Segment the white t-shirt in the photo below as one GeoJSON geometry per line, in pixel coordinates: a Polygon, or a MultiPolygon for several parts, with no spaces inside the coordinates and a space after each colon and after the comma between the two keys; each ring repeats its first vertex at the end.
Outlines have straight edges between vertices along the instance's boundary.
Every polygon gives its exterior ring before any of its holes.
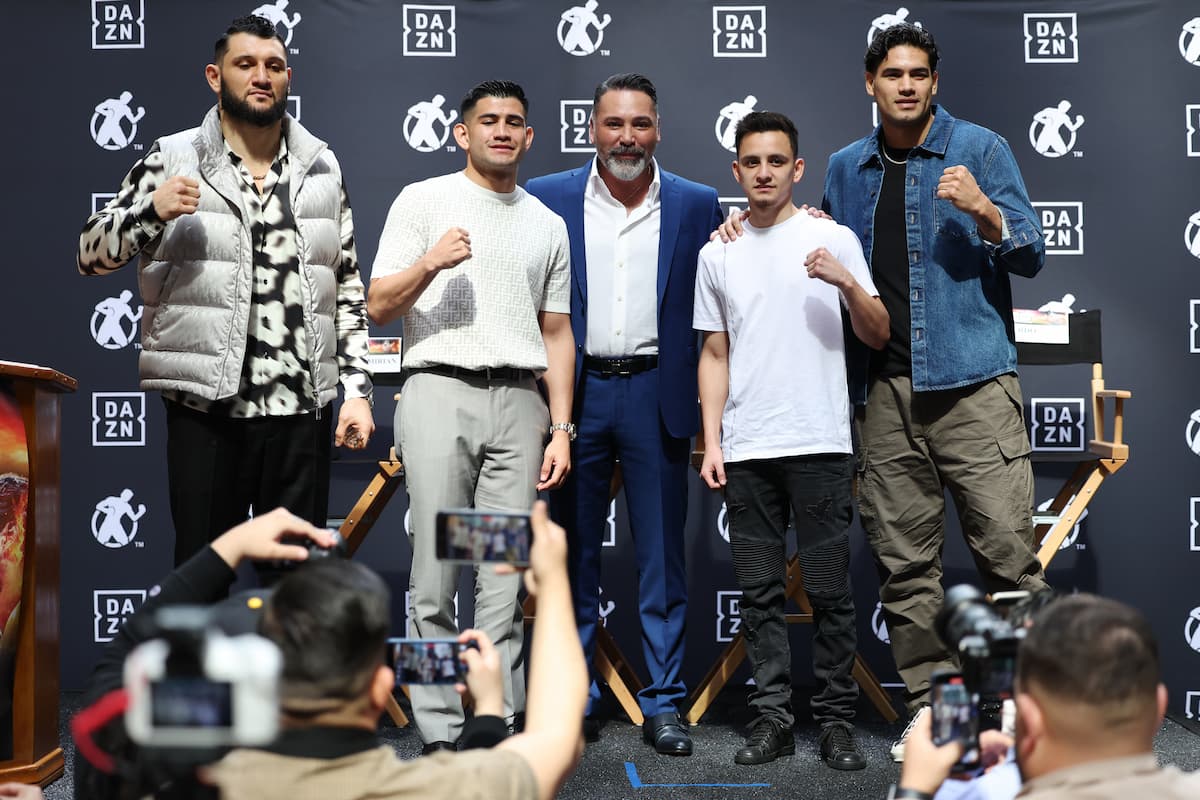
{"type": "Polygon", "coordinates": [[[856,235],[847,227],[802,212],[764,230],[745,224],[745,235],[731,243],[709,242],[699,253],[693,324],[700,331],[726,331],[729,336],[729,393],[722,417],[722,449],[725,462],[814,454],[852,452],[840,292],[834,286],[808,275],[803,262],[809,253],[823,245],[840,261],[869,295],[878,295],[856,235]]]}
{"type": "Polygon", "coordinates": [[[543,372],[548,364],[537,316],[539,311],[570,313],[570,248],[564,221],[520,187],[509,193],[495,193],[471,181],[462,171],[406,185],[391,206],[371,273],[372,280],[404,271],[431,249],[451,227],[462,227],[470,236],[472,257],[453,268],[440,271],[403,318],[403,364],[407,369],[441,364],[473,369],[488,367],[513,367],[543,372]]]}

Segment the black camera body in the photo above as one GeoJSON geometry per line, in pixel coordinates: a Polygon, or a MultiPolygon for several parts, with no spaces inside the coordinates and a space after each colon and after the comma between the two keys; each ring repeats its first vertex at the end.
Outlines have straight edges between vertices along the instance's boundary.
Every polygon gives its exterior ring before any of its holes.
{"type": "Polygon", "coordinates": [[[1004,700],[1012,698],[1017,652],[1026,630],[1022,627],[1014,627],[994,605],[974,586],[960,584],[947,589],[944,604],[936,620],[937,630],[944,643],[958,656],[966,689],[978,704],[980,730],[1001,728],[1001,711],[1004,700]]]}

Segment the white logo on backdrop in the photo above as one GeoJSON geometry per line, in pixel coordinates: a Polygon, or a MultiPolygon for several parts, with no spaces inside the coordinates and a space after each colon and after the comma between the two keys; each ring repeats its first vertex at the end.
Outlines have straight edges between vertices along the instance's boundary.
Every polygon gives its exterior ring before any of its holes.
{"type": "Polygon", "coordinates": [[[266,3],[257,7],[250,13],[263,17],[273,24],[277,29],[284,28],[278,32],[284,39],[285,46],[290,45],[295,27],[301,20],[301,14],[297,12],[290,16],[286,11],[290,0],[276,0],[276,3],[266,3]]]}
{"type": "Polygon", "coordinates": [[[92,0],[92,49],[143,49],[145,45],[144,16],[144,0],[92,0]]]}
{"type": "Polygon", "coordinates": [[[287,111],[298,123],[301,119],[301,96],[297,95],[288,95],[287,100],[287,111]]]}
{"type": "Polygon", "coordinates": [[[890,644],[890,638],[881,601],[878,601],[872,615],[871,624],[872,629],[878,639],[885,644],[890,644]]]}
{"type": "Polygon", "coordinates": [[[713,14],[713,57],[767,57],[766,24],[766,5],[754,6],[714,6],[712,10],[713,14]]]}
{"type": "Polygon", "coordinates": [[[1190,216],[1185,232],[1185,244],[1192,255],[1200,259],[1200,210],[1190,216]]]}
{"type": "Polygon", "coordinates": [[[574,152],[591,153],[593,149],[589,136],[589,120],[593,103],[591,99],[584,100],[560,100],[560,152],[574,152]]]}
{"type": "Polygon", "coordinates": [[[1200,691],[1187,691],[1185,698],[1185,714],[1188,719],[1200,719],[1200,691]]]}
{"type": "Polygon", "coordinates": [[[144,117],[145,109],[140,105],[135,113],[130,104],[133,98],[131,91],[124,91],[116,98],[108,98],[96,106],[91,120],[90,127],[92,137],[99,146],[107,150],[119,150],[125,148],[135,138],[137,131],[137,123],[144,117]]]}
{"type": "Polygon", "coordinates": [[[452,57],[456,55],[456,7],[452,5],[421,5],[403,4],[403,56],[452,57]]]}
{"type": "Polygon", "coordinates": [[[1179,39],[1179,50],[1184,59],[1193,65],[1200,66],[1200,17],[1195,17],[1184,24],[1179,39]]]}
{"type": "Polygon", "coordinates": [[[601,544],[604,547],[615,547],[616,543],[616,502],[615,498],[610,503],[606,519],[607,524],[605,537],[601,544]]]}
{"type": "MultiPolygon", "coordinates": [[[[601,626],[606,627],[608,618],[613,612],[616,606],[614,601],[609,601],[597,603],[601,626]]],[[[602,587],[598,587],[598,594],[602,597],[604,592],[602,587]]]]}
{"type": "Polygon", "coordinates": [[[1083,201],[1033,202],[1034,208],[1038,211],[1043,233],[1046,253],[1060,255],[1084,255],[1083,222],[1083,201]]]}
{"type": "Polygon", "coordinates": [[[728,519],[727,504],[723,502],[717,517],[717,531],[719,535],[725,542],[729,543],[729,526],[728,519]]]}
{"type": "Polygon", "coordinates": [[[146,598],[146,589],[118,589],[102,590],[93,590],[94,638],[96,643],[111,642],[115,637],[124,621],[136,611],[146,598]]]}
{"type": "Polygon", "coordinates": [[[1195,651],[1200,652],[1200,607],[1196,607],[1190,611],[1189,617],[1185,624],[1185,636],[1188,643],[1195,651]]]}
{"type": "Polygon", "coordinates": [[[1077,19],[1075,11],[1061,13],[1024,13],[1025,37],[1025,62],[1030,63],[1075,63],[1079,62],[1077,19]]]}
{"type": "Polygon", "coordinates": [[[1200,409],[1192,411],[1186,430],[1186,440],[1189,447],[1195,454],[1200,455],[1200,409]]]}
{"type": "Polygon", "coordinates": [[[731,102],[724,106],[720,111],[714,127],[714,133],[721,146],[731,152],[736,152],[735,140],[737,124],[747,115],[753,111],[758,101],[754,95],[747,95],[744,100],[731,102]]]}
{"type": "Polygon", "coordinates": [[[1200,130],[1200,104],[1186,104],[1185,109],[1187,140],[1187,147],[1186,151],[1188,157],[1200,157],[1200,141],[1197,136],[1197,131],[1200,130]]]}
{"type": "Polygon", "coordinates": [[[108,192],[102,193],[91,193],[92,202],[91,213],[94,214],[106,206],[116,195],[116,193],[108,192]]]}
{"type": "Polygon", "coordinates": [[[1072,105],[1070,101],[1063,99],[1055,106],[1046,107],[1034,115],[1029,131],[1029,141],[1037,152],[1044,156],[1052,158],[1060,157],[1071,151],[1075,144],[1077,131],[1084,123],[1084,116],[1080,114],[1073,116],[1069,113],[1072,105]]]}
{"type": "Polygon", "coordinates": [[[1030,403],[1031,431],[1031,443],[1033,451],[1042,452],[1082,452],[1085,448],[1085,415],[1083,398],[1031,398],[1030,403]]]}
{"type": "MultiPolygon", "coordinates": [[[[1084,508],[1072,529],[1071,533],[1066,536],[1058,549],[1061,551],[1070,549],[1074,545],[1077,540],[1081,530],[1081,524],[1087,517],[1089,513],[1088,509],[1084,508]]],[[[1041,512],[1048,511],[1053,502],[1053,498],[1040,503],[1036,509],[1041,512]]],[[[1067,506],[1074,500],[1075,496],[1073,495],[1067,501],[1067,506]]],[[[1039,545],[1044,544],[1046,536],[1039,543],[1039,545]]],[[[1079,549],[1084,549],[1082,545],[1079,549]]]]}
{"type": "Polygon", "coordinates": [[[1196,552],[1200,552],[1200,497],[1189,497],[1190,511],[1189,542],[1189,550],[1196,552]]]}
{"type": "MultiPolygon", "coordinates": [[[[866,41],[869,46],[876,34],[892,26],[903,23],[908,22],[909,10],[905,7],[899,7],[895,13],[885,13],[875,18],[868,29],[866,41]]],[[[910,22],[916,27],[921,27],[921,23],[915,20],[910,22]]]]}
{"type": "Polygon", "coordinates": [[[145,423],[145,394],[141,392],[97,392],[92,394],[92,446],[144,446],[146,430],[145,423]]]}
{"type": "Polygon", "coordinates": [[[596,51],[602,43],[605,29],[611,22],[611,15],[605,13],[602,18],[597,15],[598,0],[588,0],[584,5],[571,7],[562,13],[557,29],[558,42],[566,52],[574,56],[587,56],[596,51]],[[590,28],[595,28],[595,39],[590,33],[590,28]]]}
{"type": "Polygon", "coordinates": [[[91,530],[94,537],[100,544],[110,548],[118,548],[123,547],[133,541],[138,531],[138,522],[146,512],[145,504],[138,504],[136,511],[131,502],[134,492],[126,487],[118,496],[109,496],[97,503],[91,519],[91,530]],[[130,522],[126,526],[126,518],[130,522]]]}
{"type": "Polygon", "coordinates": [[[121,349],[127,346],[135,339],[138,332],[138,321],[142,318],[143,308],[140,304],[135,312],[130,302],[133,296],[132,290],[123,290],[118,297],[110,297],[96,304],[90,322],[91,335],[98,344],[106,349],[121,349]]]}
{"type": "Polygon", "coordinates": [[[1192,299],[1189,301],[1190,311],[1190,346],[1189,348],[1191,353],[1200,353],[1200,299],[1192,299]]]}
{"type": "Polygon", "coordinates": [[[455,109],[443,109],[446,99],[442,94],[435,94],[431,100],[419,102],[409,107],[403,128],[404,136],[409,145],[420,152],[431,152],[440,148],[446,143],[452,126],[459,113],[455,109]]]}
{"type": "Polygon", "coordinates": [[[742,591],[716,591],[716,598],[717,609],[716,618],[716,642],[729,642],[739,633],[742,620],[740,613],[740,600],[742,595],[742,591]]]}

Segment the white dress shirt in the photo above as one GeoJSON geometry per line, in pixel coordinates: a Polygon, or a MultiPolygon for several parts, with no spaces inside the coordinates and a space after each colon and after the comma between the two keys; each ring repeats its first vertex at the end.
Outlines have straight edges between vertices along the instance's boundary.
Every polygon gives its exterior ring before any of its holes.
{"type": "Polygon", "coordinates": [[[656,162],[652,161],[653,178],[642,204],[629,210],[613,196],[604,182],[593,159],[584,199],[584,223],[587,283],[587,327],[584,345],[586,354],[599,357],[617,357],[658,354],[657,311],[657,271],[661,221],[660,174],[656,162]]]}

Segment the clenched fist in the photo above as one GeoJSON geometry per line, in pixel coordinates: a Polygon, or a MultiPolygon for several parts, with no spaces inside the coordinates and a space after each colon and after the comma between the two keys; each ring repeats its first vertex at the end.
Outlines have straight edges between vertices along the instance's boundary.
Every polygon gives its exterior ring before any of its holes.
{"type": "Polygon", "coordinates": [[[449,269],[472,257],[470,235],[465,229],[454,227],[448,230],[430,250],[426,256],[434,270],[449,269]]]}
{"type": "Polygon", "coordinates": [[[185,214],[192,214],[197,210],[200,196],[199,182],[193,178],[177,175],[171,177],[156,189],[152,196],[154,209],[161,221],[167,222],[185,214]]]}

